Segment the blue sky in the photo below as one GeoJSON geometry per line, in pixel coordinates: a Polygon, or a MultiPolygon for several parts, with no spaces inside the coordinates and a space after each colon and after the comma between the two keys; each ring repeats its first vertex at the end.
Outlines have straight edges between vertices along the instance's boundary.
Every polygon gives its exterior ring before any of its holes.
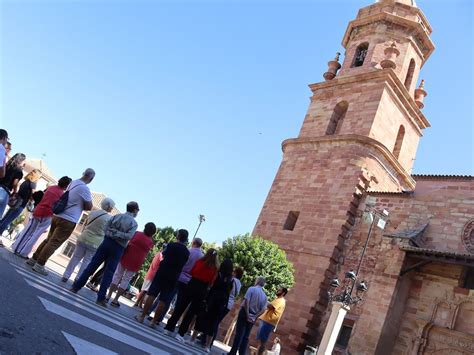
{"type": "MultiPolygon", "coordinates": [[[[208,241],[217,241],[252,230],[281,160],[281,141],[297,135],[309,102],[308,84],[321,81],[327,62],[338,51],[344,52],[340,44],[348,22],[355,17],[359,8],[370,4],[371,0],[255,1],[17,1],[1,0],[0,5],[1,74],[0,83],[0,124],[9,131],[15,150],[34,158],[46,154],[45,161],[57,176],[67,175],[77,178],[86,167],[96,168],[97,176],[90,188],[111,195],[122,209],[128,200],[137,200],[141,206],[139,223],[154,221],[157,225],[187,228],[194,233],[200,212],[208,217],[199,234],[208,241]]],[[[472,30],[473,10],[471,0],[418,0],[434,30],[432,37],[437,48],[421,72],[428,95],[424,112],[432,124],[421,141],[413,173],[473,174],[473,81],[472,30]]]]}

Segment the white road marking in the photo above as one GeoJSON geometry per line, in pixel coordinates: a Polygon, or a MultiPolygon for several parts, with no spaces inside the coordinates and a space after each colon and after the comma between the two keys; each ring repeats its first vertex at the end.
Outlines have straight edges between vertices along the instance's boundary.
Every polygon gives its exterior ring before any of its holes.
{"type": "Polygon", "coordinates": [[[81,315],[66,308],[56,304],[48,300],[38,296],[44,307],[49,311],[62,317],[88,328],[121,342],[127,345],[138,349],[150,354],[159,354],[165,355],[170,354],[151,345],[134,338],[126,334],[81,315]]]}
{"type": "Polygon", "coordinates": [[[116,320],[113,325],[120,327],[137,334],[152,341],[176,351],[183,353],[184,351],[188,354],[202,354],[203,352],[195,348],[191,348],[179,344],[172,339],[148,328],[129,318],[112,311],[108,311],[96,305],[86,298],[80,295],[70,293],[69,291],[46,279],[38,278],[37,275],[29,273],[23,269],[16,268],[17,272],[24,276],[26,282],[31,286],[37,289],[63,301],[94,315],[103,319],[109,322],[116,320]],[[62,294],[68,297],[61,296],[62,294]]]}
{"type": "Polygon", "coordinates": [[[105,348],[77,337],[66,332],[61,332],[64,336],[72,346],[77,355],[89,355],[93,354],[110,355],[118,355],[118,353],[109,350],[105,348]]]}

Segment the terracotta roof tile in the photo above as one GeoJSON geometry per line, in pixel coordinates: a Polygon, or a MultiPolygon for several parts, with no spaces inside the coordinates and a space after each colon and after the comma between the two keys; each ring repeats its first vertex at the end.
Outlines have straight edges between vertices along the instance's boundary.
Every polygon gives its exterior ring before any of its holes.
{"type": "Polygon", "coordinates": [[[388,195],[405,196],[409,196],[413,194],[413,191],[400,191],[396,192],[384,191],[372,190],[368,190],[367,193],[371,195],[376,195],[374,194],[381,195],[388,195]]]}
{"type": "Polygon", "coordinates": [[[413,174],[412,177],[416,180],[473,180],[474,176],[470,175],[453,175],[433,174],[413,174]]]}
{"type": "Polygon", "coordinates": [[[413,246],[404,245],[399,247],[400,249],[407,252],[418,254],[423,254],[431,256],[449,257],[459,259],[470,260],[474,260],[474,254],[468,253],[462,253],[458,252],[441,250],[426,248],[421,248],[413,246]]]}

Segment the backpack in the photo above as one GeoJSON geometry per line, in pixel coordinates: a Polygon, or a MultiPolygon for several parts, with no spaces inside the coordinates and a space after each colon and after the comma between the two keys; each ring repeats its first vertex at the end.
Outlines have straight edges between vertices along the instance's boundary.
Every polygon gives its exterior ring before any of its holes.
{"type": "Polygon", "coordinates": [[[52,210],[54,214],[59,214],[65,211],[65,210],[70,207],[67,207],[69,196],[69,192],[73,189],[79,185],[76,185],[69,190],[65,191],[58,201],[55,202],[52,206],[52,210]]]}

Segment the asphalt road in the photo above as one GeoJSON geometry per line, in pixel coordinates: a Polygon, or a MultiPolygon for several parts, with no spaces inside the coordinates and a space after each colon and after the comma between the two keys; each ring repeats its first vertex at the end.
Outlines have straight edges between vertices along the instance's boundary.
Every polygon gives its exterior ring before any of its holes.
{"type": "MultiPolygon", "coordinates": [[[[119,309],[111,308],[105,309],[94,304],[96,293],[84,288],[77,295],[69,292],[66,285],[60,282],[60,276],[52,272],[46,277],[38,275],[25,265],[23,260],[15,256],[5,249],[0,249],[0,354],[109,354],[203,354],[201,349],[187,345],[180,344],[173,339],[136,322],[133,317],[138,311],[123,304],[119,309]]],[[[223,353],[216,349],[212,353],[223,353]]]]}

